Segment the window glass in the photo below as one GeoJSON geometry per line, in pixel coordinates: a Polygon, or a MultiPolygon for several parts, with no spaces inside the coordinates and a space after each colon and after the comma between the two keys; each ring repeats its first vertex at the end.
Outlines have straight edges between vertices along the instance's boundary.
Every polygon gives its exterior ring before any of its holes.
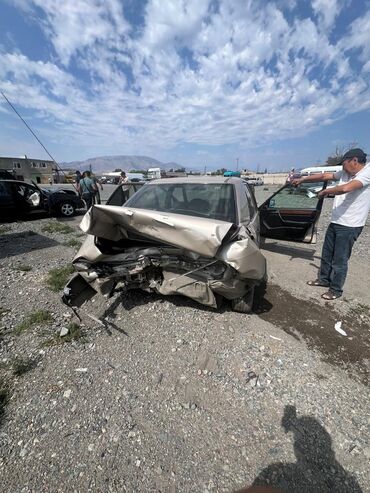
{"type": "Polygon", "coordinates": [[[0,197],[3,198],[7,198],[11,197],[11,191],[9,187],[8,187],[6,183],[4,183],[0,182],[0,197]]]}
{"type": "Polygon", "coordinates": [[[126,203],[125,206],[139,208],[169,212],[186,215],[210,218],[231,222],[236,222],[234,191],[233,185],[229,184],[210,184],[183,183],[179,184],[163,184],[149,185],[145,186],[126,203]]]}
{"type": "Polygon", "coordinates": [[[254,201],[251,195],[251,193],[248,187],[246,185],[245,188],[245,193],[246,191],[248,205],[250,221],[251,220],[253,219],[256,212],[256,209],[254,205],[254,201]]]}
{"type": "Polygon", "coordinates": [[[280,191],[271,198],[268,204],[268,208],[304,209],[315,209],[319,200],[318,193],[323,188],[324,182],[317,182],[315,183],[305,183],[296,187],[288,186],[280,191]]]}
{"type": "Polygon", "coordinates": [[[38,191],[34,188],[30,186],[22,184],[16,184],[16,190],[19,195],[26,199],[30,197],[33,193],[37,192],[38,191]]]}

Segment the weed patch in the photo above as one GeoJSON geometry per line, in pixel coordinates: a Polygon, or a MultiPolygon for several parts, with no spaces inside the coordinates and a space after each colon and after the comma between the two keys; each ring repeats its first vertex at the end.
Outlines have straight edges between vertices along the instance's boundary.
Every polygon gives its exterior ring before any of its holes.
{"type": "Polygon", "coordinates": [[[25,272],[31,271],[32,269],[32,267],[25,264],[19,264],[14,267],[14,270],[25,272]]]}
{"type": "Polygon", "coordinates": [[[66,246],[79,248],[82,244],[83,243],[76,238],[72,238],[63,244],[67,245],[66,246]]]}
{"type": "Polygon", "coordinates": [[[15,327],[14,332],[16,335],[20,335],[21,333],[26,331],[30,329],[35,325],[49,322],[53,320],[53,319],[49,311],[43,310],[39,310],[30,314],[19,324],[15,327]]]}
{"type": "Polygon", "coordinates": [[[71,226],[58,222],[49,222],[49,223],[43,226],[42,229],[43,232],[54,233],[69,234],[75,231],[74,230],[71,226]]]}
{"type": "Polygon", "coordinates": [[[30,371],[36,367],[37,365],[37,360],[33,358],[25,357],[19,357],[15,358],[12,364],[12,368],[14,376],[20,376],[30,371]]]}
{"type": "Polygon", "coordinates": [[[56,268],[49,271],[47,280],[46,281],[47,286],[54,292],[58,292],[62,290],[67,282],[69,277],[74,271],[73,265],[69,265],[61,268],[56,268]]]}
{"type": "Polygon", "coordinates": [[[11,227],[9,226],[0,226],[0,234],[6,233],[7,232],[11,230],[11,227]]]}
{"type": "Polygon", "coordinates": [[[365,304],[359,303],[356,308],[356,312],[357,311],[364,314],[370,315],[370,306],[369,306],[365,304]]]}
{"type": "Polygon", "coordinates": [[[65,336],[61,336],[57,334],[53,337],[43,342],[42,346],[54,346],[78,340],[85,343],[85,338],[79,325],[75,323],[70,323],[67,327],[69,332],[65,336]]]}

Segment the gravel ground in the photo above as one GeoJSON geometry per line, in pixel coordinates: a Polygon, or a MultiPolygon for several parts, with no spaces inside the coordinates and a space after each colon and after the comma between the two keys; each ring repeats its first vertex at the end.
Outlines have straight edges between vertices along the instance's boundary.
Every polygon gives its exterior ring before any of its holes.
{"type": "MultiPolygon", "coordinates": [[[[360,273],[350,280],[347,296],[333,305],[317,301],[304,281],[317,264],[331,203],[330,198],[323,209],[317,247],[269,242],[265,246],[271,280],[266,294],[257,300],[255,313],[248,315],[232,312],[227,304],[219,313],[180,297],[161,297],[135,292],[105,302],[98,299],[88,304],[74,339],[60,338],[60,331],[77,321],[47,284],[50,269],[68,266],[77,248],[67,245],[84,240],[78,228],[79,217],[69,221],[46,218],[4,225],[0,240],[0,381],[3,391],[0,395],[0,490],[6,492],[95,492],[178,491],[229,492],[255,482],[276,485],[288,492],[369,492],[369,394],[368,389],[370,308],[365,295],[362,299],[353,293],[365,292],[370,270],[366,263],[369,250],[369,227],[365,228],[354,249],[352,271],[360,273]],[[73,233],[43,231],[50,223],[71,225],[73,233]],[[30,322],[27,318],[38,310],[50,311],[51,320],[30,322]],[[340,336],[332,326],[341,319],[349,337],[340,336]],[[88,314],[105,320],[103,325],[89,318],[88,314]]],[[[259,202],[270,191],[256,190],[259,202]]]]}

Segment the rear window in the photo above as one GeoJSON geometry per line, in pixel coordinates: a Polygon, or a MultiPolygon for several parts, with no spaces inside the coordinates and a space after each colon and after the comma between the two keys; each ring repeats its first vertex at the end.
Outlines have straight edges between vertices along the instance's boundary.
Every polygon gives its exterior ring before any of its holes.
{"type": "Polygon", "coordinates": [[[163,184],[149,185],[145,186],[130,199],[125,204],[126,207],[130,207],[153,210],[214,219],[236,223],[236,217],[234,191],[234,187],[230,184],[212,184],[179,183],[175,184],[163,184]]]}

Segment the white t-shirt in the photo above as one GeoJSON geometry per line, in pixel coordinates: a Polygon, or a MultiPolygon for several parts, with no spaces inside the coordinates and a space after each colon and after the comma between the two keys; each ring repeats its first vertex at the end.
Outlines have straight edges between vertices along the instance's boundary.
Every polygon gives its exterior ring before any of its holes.
{"type": "Polygon", "coordinates": [[[131,188],[127,185],[122,185],[127,183],[129,183],[129,179],[126,177],[128,176],[124,177],[126,178],[120,177],[119,184],[124,186],[122,186],[122,191],[126,191],[125,192],[129,190],[131,188]]]}
{"type": "Polygon", "coordinates": [[[352,227],[361,227],[365,225],[370,208],[370,162],[364,166],[364,168],[355,175],[351,176],[343,170],[334,173],[335,179],[340,180],[339,185],[347,183],[353,180],[359,181],[363,184],[362,188],[340,195],[335,196],[333,206],[331,222],[342,225],[352,227]]]}

